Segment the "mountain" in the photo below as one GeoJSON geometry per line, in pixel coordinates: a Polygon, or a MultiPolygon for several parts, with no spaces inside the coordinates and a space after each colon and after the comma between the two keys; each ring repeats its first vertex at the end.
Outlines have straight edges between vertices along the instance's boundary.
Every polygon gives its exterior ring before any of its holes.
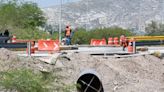
{"type": "MultiPolygon", "coordinates": [[[[136,30],[144,30],[146,24],[151,22],[152,20],[160,22],[164,21],[164,1],[162,0],[82,0],[78,2],[69,3],[62,5],[62,21],[63,25],[70,24],[74,27],[86,27],[90,29],[99,27],[98,28],[114,26],[119,26],[124,28],[128,28],[136,30]]],[[[49,25],[50,24],[57,25],[59,24],[60,14],[60,6],[55,6],[51,7],[45,8],[43,10],[48,20],[49,25]]]]}

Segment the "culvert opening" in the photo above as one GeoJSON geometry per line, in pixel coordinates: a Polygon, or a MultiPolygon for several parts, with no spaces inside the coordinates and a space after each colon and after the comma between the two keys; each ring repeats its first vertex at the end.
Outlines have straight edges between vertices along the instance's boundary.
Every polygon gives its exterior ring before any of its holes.
{"type": "Polygon", "coordinates": [[[78,92],[104,92],[102,84],[98,77],[96,75],[92,74],[88,73],[90,74],[85,74],[80,77],[77,81],[77,88],[78,92]]]}

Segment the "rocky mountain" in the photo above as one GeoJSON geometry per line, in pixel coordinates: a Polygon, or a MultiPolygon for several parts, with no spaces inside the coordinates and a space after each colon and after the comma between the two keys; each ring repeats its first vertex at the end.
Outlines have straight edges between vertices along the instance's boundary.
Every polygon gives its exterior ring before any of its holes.
{"type": "MultiPolygon", "coordinates": [[[[62,5],[62,21],[63,25],[70,24],[74,27],[85,27],[90,29],[99,27],[98,28],[114,26],[119,26],[125,28],[129,28],[137,30],[144,30],[146,24],[152,21],[152,20],[160,22],[164,21],[164,0],[82,0],[78,2],[69,3],[65,4],[62,5]]],[[[43,10],[48,20],[48,22],[49,24],[58,25],[60,20],[60,6],[54,6],[52,7],[44,8],[43,10]]]]}

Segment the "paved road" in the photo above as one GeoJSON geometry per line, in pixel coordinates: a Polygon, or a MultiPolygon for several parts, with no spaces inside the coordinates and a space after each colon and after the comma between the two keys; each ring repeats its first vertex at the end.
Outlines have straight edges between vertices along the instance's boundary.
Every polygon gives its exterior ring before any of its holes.
{"type": "Polygon", "coordinates": [[[164,53],[164,46],[140,46],[136,48],[148,48],[148,52],[153,53],[157,51],[161,52],[159,53],[164,53]]]}

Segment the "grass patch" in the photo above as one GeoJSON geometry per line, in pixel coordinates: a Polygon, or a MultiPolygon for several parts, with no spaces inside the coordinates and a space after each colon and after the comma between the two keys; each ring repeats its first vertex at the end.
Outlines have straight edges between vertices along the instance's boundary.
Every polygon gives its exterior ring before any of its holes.
{"type": "Polygon", "coordinates": [[[49,82],[45,77],[44,75],[44,78],[42,74],[36,74],[32,71],[31,70],[27,70],[23,69],[24,70],[14,70],[6,72],[4,72],[0,73],[0,86],[4,87],[7,90],[17,90],[19,92],[48,92],[50,91],[46,88],[45,87],[49,82]]]}
{"type": "Polygon", "coordinates": [[[52,73],[46,72],[35,73],[31,70],[25,69],[21,69],[19,70],[15,70],[4,72],[0,72],[0,87],[3,87],[6,92],[10,91],[23,92],[72,92],[72,90],[75,90],[76,85],[65,85],[65,83],[62,83],[61,80],[62,78],[58,75],[53,75],[52,73]]]}

